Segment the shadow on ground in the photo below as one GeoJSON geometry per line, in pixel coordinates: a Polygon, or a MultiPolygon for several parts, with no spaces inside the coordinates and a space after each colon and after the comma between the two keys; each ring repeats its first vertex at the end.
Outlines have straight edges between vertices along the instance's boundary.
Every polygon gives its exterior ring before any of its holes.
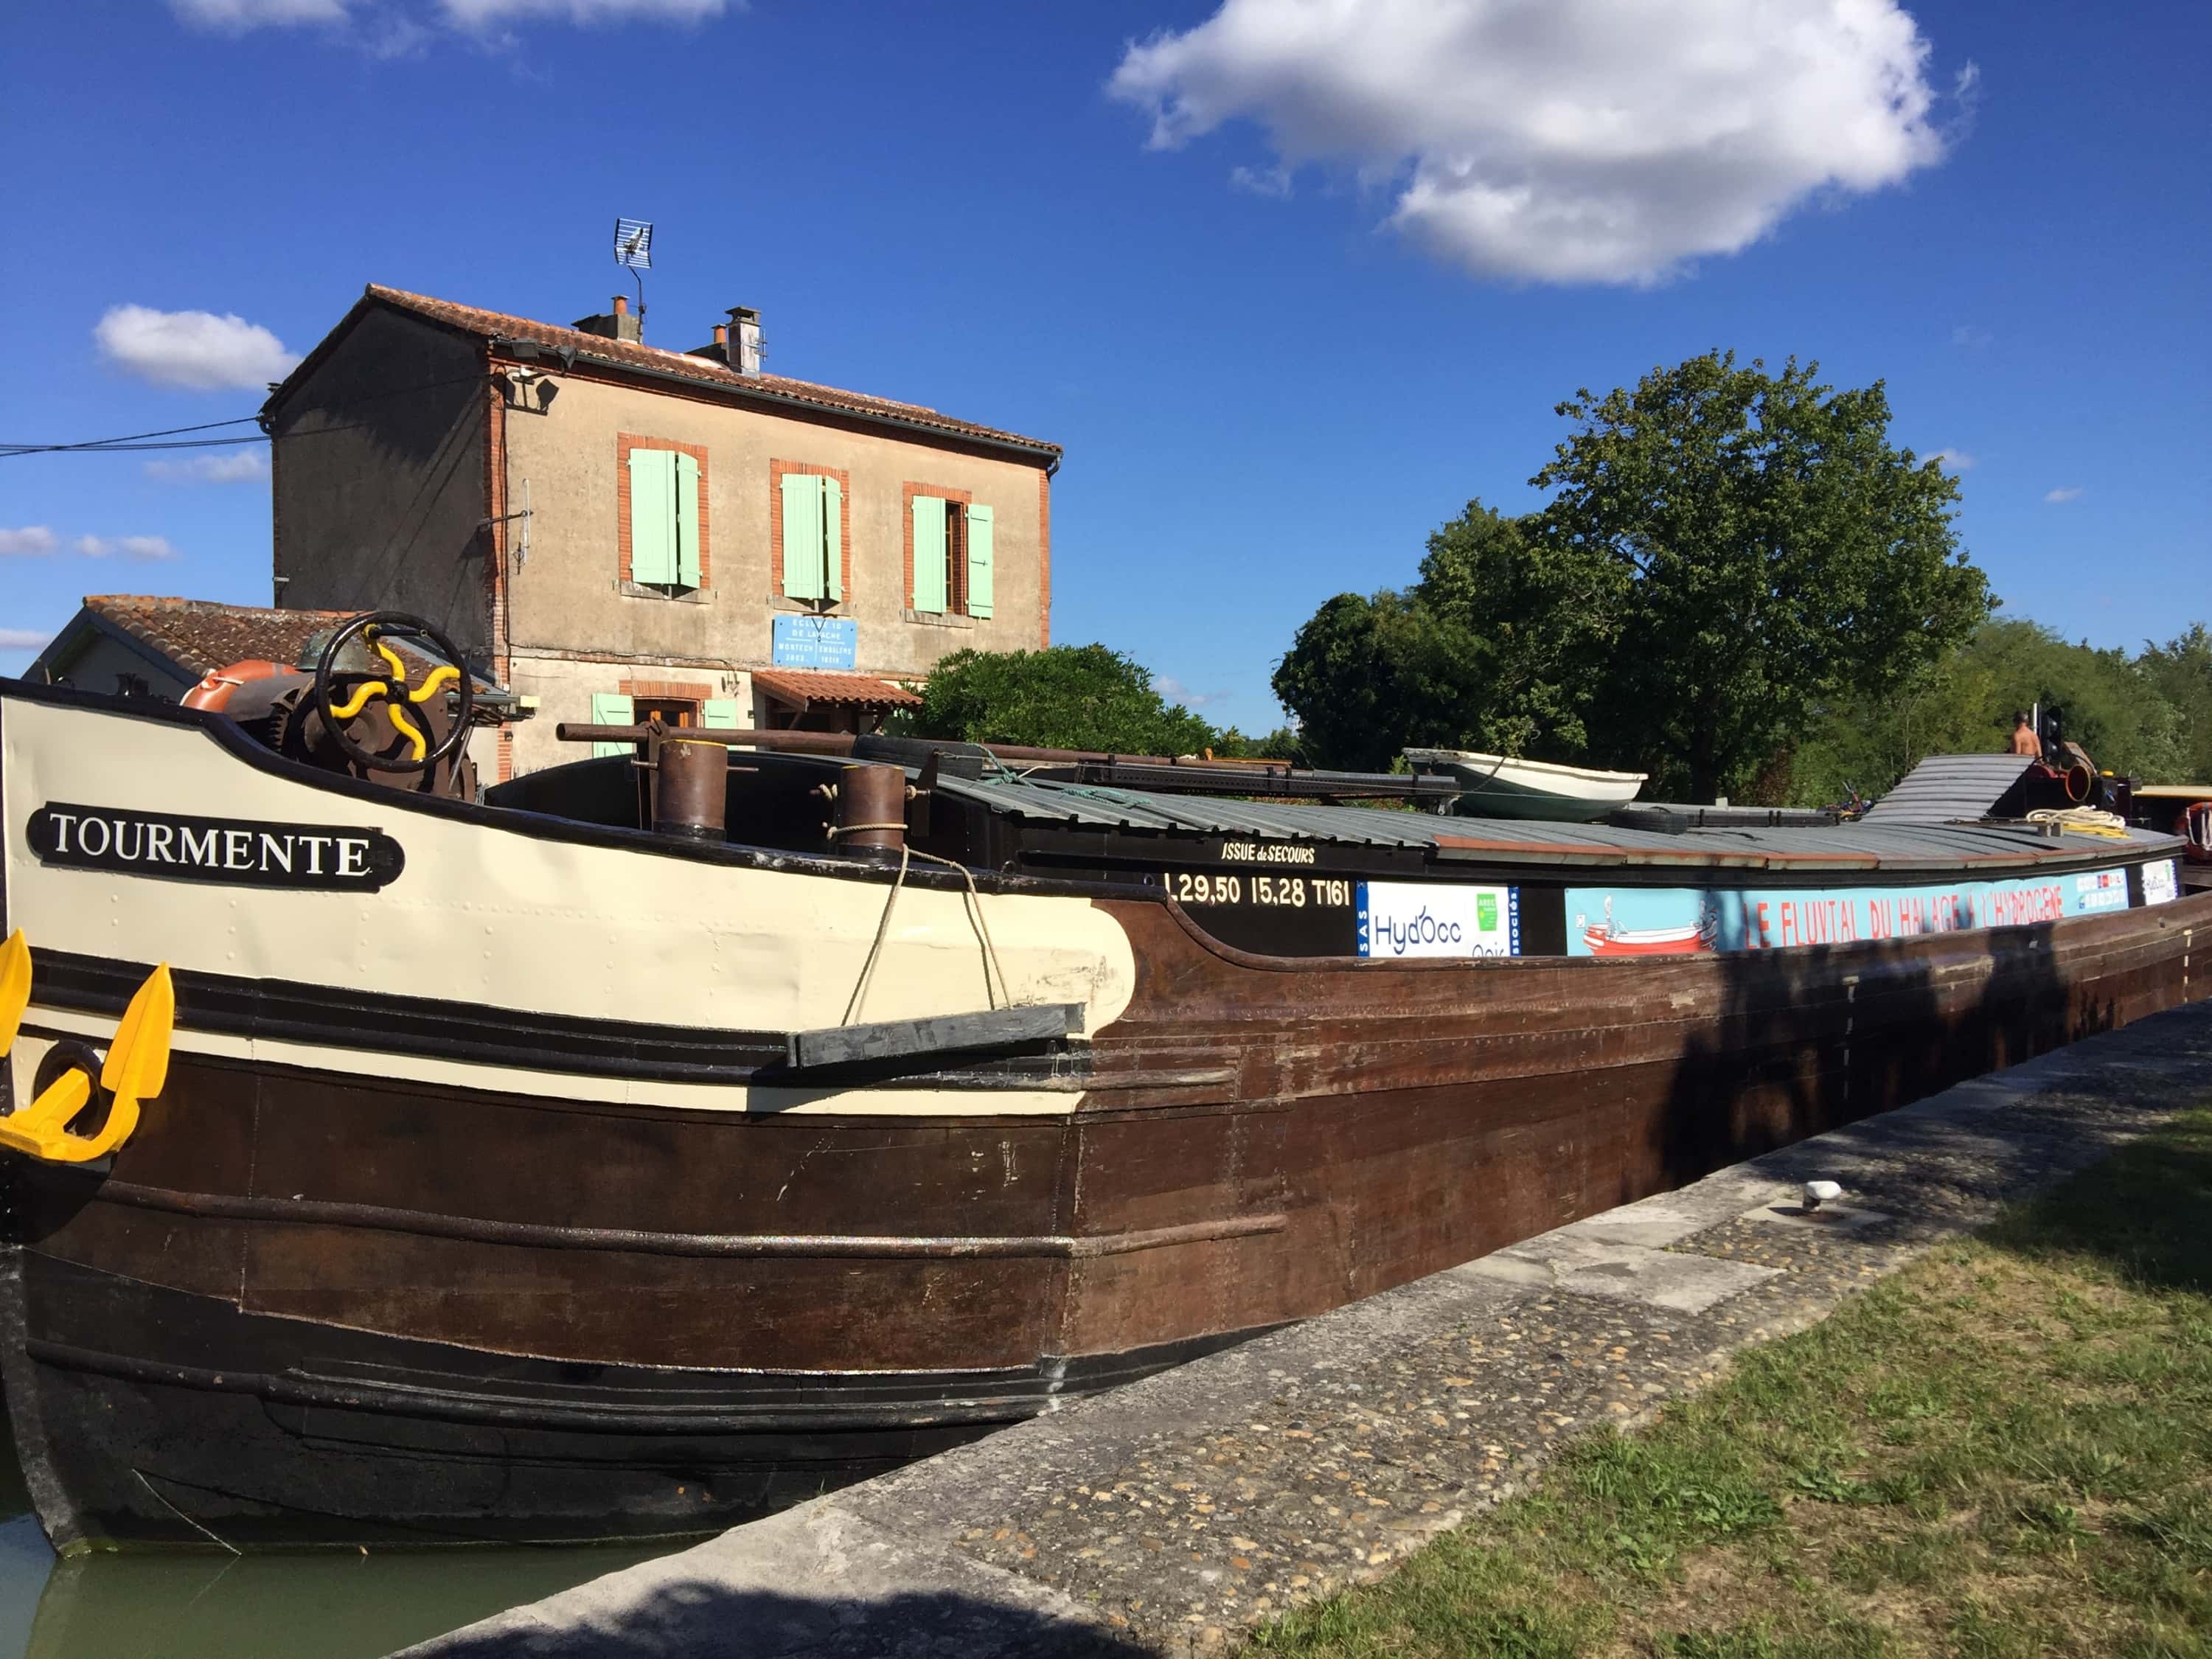
{"type": "Polygon", "coordinates": [[[2154,1142],[2121,1147],[2107,1162],[2087,1170],[2058,1188],[2005,1213],[1986,1236],[1994,1245],[2036,1261],[2076,1254],[2100,1257],[2144,1289],[2203,1291],[2212,1289],[2212,1109],[2191,1112],[2154,1142]]]}
{"type": "Polygon", "coordinates": [[[434,1645],[439,1659],[772,1659],[800,1653],[816,1659],[1003,1659],[1045,1654],[1055,1659],[1139,1659],[1155,1651],[1085,1622],[950,1593],[901,1593],[857,1602],[729,1587],[695,1578],[672,1583],[621,1607],[618,1617],[533,1632],[505,1622],[478,1638],[462,1632],[434,1645]]]}

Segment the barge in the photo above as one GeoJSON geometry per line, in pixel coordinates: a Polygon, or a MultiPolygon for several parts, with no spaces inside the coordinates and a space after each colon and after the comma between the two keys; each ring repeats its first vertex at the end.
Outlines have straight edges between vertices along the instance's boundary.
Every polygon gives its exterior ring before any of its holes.
{"type": "Polygon", "coordinates": [[[628,746],[475,793],[464,762],[470,690],[358,646],[435,638],[423,623],[379,612],[218,712],[0,680],[1,958],[0,1163],[13,1191],[0,1289],[0,1374],[36,1508],[55,1543],[561,1540],[702,1533],[786,1504],[2203,994],[2189,963],[2212,900],[2178,894],[2175,837],[1990,818],[1972,801],[1814,828],[1536,823],[1141,790],[959,745],[650,727],[570,734],[628,746]]]}

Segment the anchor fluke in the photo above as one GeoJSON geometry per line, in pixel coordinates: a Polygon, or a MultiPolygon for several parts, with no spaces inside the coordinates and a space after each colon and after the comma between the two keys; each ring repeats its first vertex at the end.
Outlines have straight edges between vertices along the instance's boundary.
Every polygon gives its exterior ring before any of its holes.
{"type": "MultiPolygon", "coordinates": [[[[142,1100],[158,1094],[165,1083],[174,1023],[175,999],[170,969],[164,962],[149,975],[131,999],[100,1070],[100,1087],[112,1096],[105,1122],[91,1135],[73,1134],[68,1126],[92,1099],[92,1079],[82,1066],[72,1066],[47,1086],[27,1108],[0,1119],[0,1146],[50,1162],[80,1164],[102,1158],[118,1148],[137,1127],[142,1100]]],[[[27,999],[28,953],[19,932],[0,948],[0,1021],[10,1040],[27,999]],[[9,1019],[12,951],[22,957],[25,996],[13,1003],[15,1014],[9,1019]]]]}

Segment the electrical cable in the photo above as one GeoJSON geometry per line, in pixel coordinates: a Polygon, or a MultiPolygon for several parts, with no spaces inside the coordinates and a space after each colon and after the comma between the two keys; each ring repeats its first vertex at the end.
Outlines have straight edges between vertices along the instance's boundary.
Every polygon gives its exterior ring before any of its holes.
{"type": "MultiPolygon", "coordinates": [[[[255,422],[258,416],[248,416],[227,420],[72,443],[48,444],[0,444],[0,453],[32,453],[100,448],[147,440],[172,437],[183,434],[211,430],[227,426],[255,422]]],[[[202,441],[218,442],[246,441],[240,440],[202,441]]]]}

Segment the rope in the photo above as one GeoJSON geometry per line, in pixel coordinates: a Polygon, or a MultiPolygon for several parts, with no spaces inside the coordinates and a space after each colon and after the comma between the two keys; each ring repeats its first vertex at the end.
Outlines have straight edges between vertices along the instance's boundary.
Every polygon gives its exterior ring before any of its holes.
{"type": "MultiPolygon", "coordinates": [[[[966,890],[962,902],[975,929],[984,953],[987,1004],[993,1009],[1011,1004],[1011,994],[992,939],[972,872],[966,865],[902,845],[900,866],[891,887],[868,956],[841,1024],[854,1024],[862,1006],[889,933],[892,915],[913,858],[919,858],[956,871],[963,877],[966,890]]],[[[849,829],[903,827],[878,824],[845,826],[849,829]]]]}
{"type": "Polygon", "coordinates": [[[2028,813],[2029,821],[2039,823],[2056,823],[2062,829],[2124,841],[2129,837],[2125,821],[2118,815],[2095,808],[2082,805],[2060,809],[2041,809],[2028,813]]]}
{"type": "Polygon", "coordinates": [[[863,1003],[888,933],[894,908],[909,866],[909,849],[902,844],[899,870],[889,892],[875,936],[858,982],[841,1024],[845,1026],[853,1024],[863,1003]]]}

